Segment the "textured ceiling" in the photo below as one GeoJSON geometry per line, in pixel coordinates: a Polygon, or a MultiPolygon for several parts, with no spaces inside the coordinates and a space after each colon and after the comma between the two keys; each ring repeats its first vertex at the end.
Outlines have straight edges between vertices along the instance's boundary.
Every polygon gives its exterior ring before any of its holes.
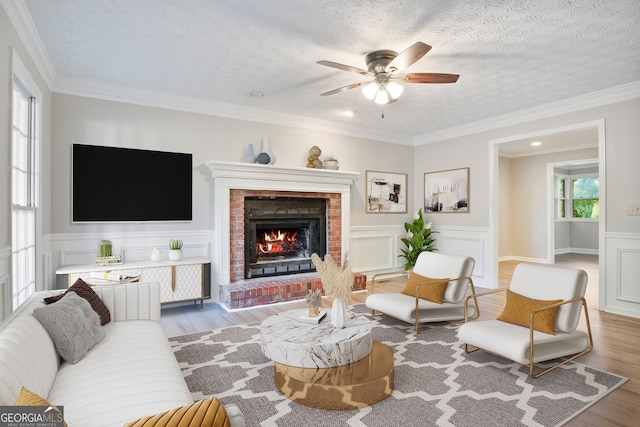
{"type": "Polygon", "coordinates": [[[614,87],[640,81],[640,0],[409,0],[401,1],[375,0],[23,0],[56,74],[52,86],[80,87],[113,85],[229,104],[230,109],[247,108],[319,119],[410,138],[614,87]],[[365,99],[358,88],[327,97],[318,94],[367,78],[315,64],[322,59],[365,68],[364,56],[372,50],[391,49],[399,52],[420,40],[434,47],[407,72],[437,72],[461,74],[456,84],[408,84],[399,101],[383,108],[365,99]],[[353,110],[354,117],[341,116],[342,110],[353,110]],[[264,92],[264,97],[249,97],[251,91],[264,92]]]}

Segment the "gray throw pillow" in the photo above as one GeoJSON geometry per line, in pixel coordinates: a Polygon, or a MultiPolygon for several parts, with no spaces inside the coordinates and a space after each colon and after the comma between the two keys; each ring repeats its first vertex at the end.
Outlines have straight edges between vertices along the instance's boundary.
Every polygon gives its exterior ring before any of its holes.
{"type": "Polygon", "coordinates": [[[92,347],[104,338],[105,332],[101,326],[99,317],[87,300],[79,296],[74,292],[70,292],[59,301],[50,305],[33,309],[33,315],[43,326],[50,336],[59,355],[69,363],[74,364],[81,360],[92,347]]]}

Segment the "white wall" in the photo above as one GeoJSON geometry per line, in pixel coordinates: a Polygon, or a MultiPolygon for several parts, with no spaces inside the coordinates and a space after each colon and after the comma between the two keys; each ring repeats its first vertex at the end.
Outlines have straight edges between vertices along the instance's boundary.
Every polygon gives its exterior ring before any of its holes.
{"type": "MultiPolygon", "coordinates": [[[[416,147],[414,159],[414,172],[415,198],[421,197],[423,173],[451,168],[470,167],[471,177],[470,214],[433,214],[430,219],[437,226],[445,226],[491,228],[490,215],[491,204],[489,199],[490,191],[490,142],[516,136],[588,122],[604,120],[605,125],[604,138],[606,142],[605,171],[604,182],[606,197],[604,201],[606,212],[604,240],[600,245],[601,279],[601,309],[613,312],[632,313],[640,317],[640,282],[631,279],[635,266],[640,264],[640,252],[635,252],[640,240],[640,217],[626,215],[627,204],[640,203],[640,169],[637,165],[640,154],[640,98],[603,105],[511,125],[503,125],[491,130],[461,135],[416,147]],[[622,296],[621,289],[626,291],[622,296]]],[[[512,251],[523,253],[536,258],[542,253],[538,236],[528,236],[529,241],[534,243],[531,249],[524,247],[512,247],[512,251]]],[[[546,229],[538,230],[536,225],[526,224],[529,231],[539,230],[540,234],[546,237],[546,229]]],[[[512,223],[512,231],[525,225],[512,223]]],[[[489,279],[494,282],[498,279],[494,275],[489,279]]]]}
{"type": "MultiPolygon", "coordinates": [[[[511,159],[512,170],[509,179],[511,183],[510,194],[506,195],[510,209],[507,213],[510,218],[512,228],[509,234],[511,253],[511,257],[543,261],[547,259],[547,222],[549,221],[547,207],[547,165],[551,163],[597,158],[599,149],[593,148],[523,157],[511,159]]],[[[597,247],[597,222],[595,227],[596,249],[597,247]]],[[[504,178],[500,177],[501,183],[504,178]]]]}
{"type": "MultiPolygon", "coordinates": [[[[54,269],[61,265],[93,262],[99,239],[111,239],[117,251],[126,252],[125,260],[146,259],[154,246],[165,247],[170,237],[179,237],[185,241],[185,251],[189,249],[197,256],[210,256],[214,225],[212,185],[210,171],[204,165],[209,160],[241,161],[249,144],[254,144],[254,152],[258,153],[263,135],[270,138],[271,149],[276,157],[276,165],[306,167],[309,148],[316,144],[323,150],[321,157],[331,154],[339,159],[341,169],[361,173],[351,192],[351,223],[354,228],[354,244],[365,243],[366,254],[351,254],[353,270],[370,274],[401,267],[396,258],[399,234],[395,231],[414,215],[411,204],[406,214],[365,214],[365,175],[367,170],[374,170],[413,174],[411,158],[413,147],[310,130],[216,117],[212,116],[68,95],[53,94],[52,159],[52,195],[53,199],[51,245],[53,252],[54,269]],[[91,224],[72,224],[70,212],[70,150],[73,142],[79,143],[193,153],[194,166],[193,187],[193,221],[185,223],[91,224]],[[359,233],[368,228],[376,228],[384,233],[386,241],[370,237],[369,233],[359,233]],[[379,255],[371,259],[370,250],[379,255]]],[[[409,180],[408,195],[413,191],[413,182],[409,180]]],[[[116,168],[111,173],[127,173],[116,168]]]]}

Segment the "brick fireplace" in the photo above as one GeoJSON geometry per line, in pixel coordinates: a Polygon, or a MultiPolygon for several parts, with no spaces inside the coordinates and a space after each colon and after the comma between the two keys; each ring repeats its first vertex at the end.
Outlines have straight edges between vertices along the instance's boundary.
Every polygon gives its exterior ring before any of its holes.
{"type": "MultiPolygon", "coordinates": [[[[247,278],[245,258],[245,199],[277,198],[326,200],[326,251],[337,261],[342,261],[349,248],[350,190],[359,173],[351,172],[228,162],[211,161],[207,163],[214,179],[214,233],[212,273],[212,297],[232,308],[304,298],[307,288],[321,287],[317,273],[289,273],[285,276],[247,278]]],[[[366,288],[366,277],[357,274],[355,288],[366,288]]]]}
{"type": "MultiPolygon", "coordinates": [[[[308,199],[312,201],[326,200],[326,218],[322,218],[326,223],[326,231],[323,223],[320,231],[327,234],[321,238],[326,243],[320,252],[314,247],[315,252],[322,256],[327,252],[336,260],[341,260],[341,195],[337,193],[282,191],[267,191],[236,189],[231,189],[230,194],[231,204],[230,241],[235,243],[231,245],[231,274],[230,283],[236,282],[258,276],[247,273],[247,265],[251,263],[246,259],[249,252],[246,247],[246,237],[247,221],[245,209],[246,204],[256,199],[269,200],[284,199],[283,203],[292,199],[308,199]],[[238,242],[244,242],[241,246],[238,242]]],[[[287,207],[277,212],[274,216],[281,217],[285,215],[284,210],[291,211],[291,207],[287,207]]],[[[311,252],[305,257],[310,259],[311,252]]],[[[276,271],[272,276],[279,275],[276,271]]]]}

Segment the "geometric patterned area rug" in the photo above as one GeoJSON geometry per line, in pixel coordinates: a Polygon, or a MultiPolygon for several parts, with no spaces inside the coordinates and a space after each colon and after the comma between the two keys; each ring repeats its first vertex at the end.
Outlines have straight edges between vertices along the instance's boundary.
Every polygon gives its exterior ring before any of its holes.
{"type": "Polygon", "coordinates": [[[386,316],[372,316],[363,304],[350,307],[351,312],[370,317],[373,323],[372,338],[387,345],[394,351],[394,390],[390,397],[364,409],[339,411],[316,409],[298,404],[283,396],[275,387],[273,362],[262,354],[260,347],[260,323],[231,327],[170,338],[170,342],[194,400],[216,396],[224,404],[236,403],[245,415],[247,426],[392,426],[559,426],[573,418],[624,383],[627,379],[573,361],[535,380],[528,377],[528,368],[481,351],[465,354],[463,346],[457,339],[457,326],[452,326],[416,335],[413,326],[386,316]]]}

